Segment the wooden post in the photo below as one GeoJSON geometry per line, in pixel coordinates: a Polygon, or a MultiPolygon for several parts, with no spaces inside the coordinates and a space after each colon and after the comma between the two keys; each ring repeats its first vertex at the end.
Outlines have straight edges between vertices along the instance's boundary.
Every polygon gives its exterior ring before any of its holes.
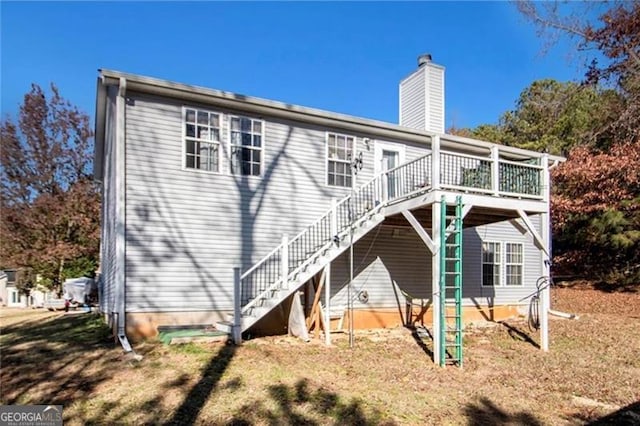
{"type": "Polygon", "coordinates": [[[493,145],[491,148],[491,187],[494,196],[499,196],[500,189],[499,162],[499,149],[497,145],[493,145]]]}
{"type": "Polygon", "coordinates": [[[316,329],[315,337],[319,337],[319,330],[321,326],[321,322],[322,320],[320,314],[319,303],[323,285],[326,278],[326,271],[327,270],[323,269],[315,292],[314,299],[311,310],[310,319],[308,327],[309,332],[311,328],[315,323],[316,329]]]}
{"type": "Polygon", "coordinates": [[[240,267],[237,266],[233,268],[234,284],[234,318],[232,330],[232,338],[236,346],[242,342],[241,332],[242,334],[241,323],[241,282],[240,267]]]}
{"type": "Polygon", "coordinates": [[[441,296],[440,291],[440,252],[442,243],[440,238],[441,220],[441,214],[439,210],[441,201],[437,200],[432,205],[432,233],[431,237],[435,249],[432,254],[432,278],[431,282],[432,288],[432,298],[433,350],[433,357],[435,365],[440,365],[440,339],[441,335],[440,310],[441,306],[440,301],[441,296]]]}

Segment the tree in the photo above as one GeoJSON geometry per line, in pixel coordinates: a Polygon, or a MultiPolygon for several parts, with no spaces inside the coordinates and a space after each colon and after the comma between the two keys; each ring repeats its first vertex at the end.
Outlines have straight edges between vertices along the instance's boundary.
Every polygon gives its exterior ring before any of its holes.
{"type": "Polygon", "coordinates": [[[42,277],[45,283],[59,291],[61,282],[70,273],[90,273],[97,265],[99,238],[100,203],[98,190],[90,178],[93,134],[87,116],[61,97],[56,86],[52,84],[50,98],[38,85],[32,85],[20,108],[17,125],[9,118],[3,119],[0,129],[2,145],[0,189],[0,208],[2,209],[0,259],[1,266],[28,268],[42,277]]]}
{"type": "Polygon", "coordinates": [[[640,283],[640,143],[627,143],[614,145],[608,153],[593,153],[586,147],[580,146],[573,149],[566,163],[562,164],[553,171],[554,193],[552,199],[552,211],[555,241],[554,247],[559,255],[557,259],[562,265],[583,273],[624,284],[640,283]]]}
{"type": "Polygon", "coordinates": [[[540,34],[551,44],[563,36],[567,36],[577,41],[577,51],[583,53],[588,64],[584,82],[591,84],[607,83],[613,86],[621,96],[612,115],[615,119],[610,122],[607,131],[626,141],[636,142],[640,141],[640,3],[627,1],[607,2],[571,2],[565,3],[549,2],[518,1],[517,5],[520,11],[537,26],[540,34]],[[599,15],[597,20],[590,19],[593,8],[606,8],[599,15]]]}
{"type": "Polygon", "coordinates": [[[455,129],[458,134],[465,134],[471,137],[492,142],[497,142],[511,146],[554,154],[567,154],[573,146],[584,144],[594,147],[605,147],[610,145],[612,136],[603,130],[612,119],[612,105],[618,102],[618,96],[612,90],[601,90],[592,85],[582,85],[570,82],[560,82],[550,79],[535,81],[520,94],[514,110],[508,111],[501,116],[497,125],[484,124],[472,129],[455,129]]]}

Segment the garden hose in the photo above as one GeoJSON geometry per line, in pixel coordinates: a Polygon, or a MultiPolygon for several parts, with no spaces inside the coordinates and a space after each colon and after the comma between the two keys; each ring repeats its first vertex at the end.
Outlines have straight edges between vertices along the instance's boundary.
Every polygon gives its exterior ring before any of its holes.
{"type": "Polygon", "coordinates": [[[541,292],[549,286],[551,285],[551,279],[545,276],[541,276],[536,282],[536,291],[531,297],[529,306],[528,319],[528,326],[531,331],[539,330],[540,326],[540,319],[539,314],[540,300],[541,292]]]}

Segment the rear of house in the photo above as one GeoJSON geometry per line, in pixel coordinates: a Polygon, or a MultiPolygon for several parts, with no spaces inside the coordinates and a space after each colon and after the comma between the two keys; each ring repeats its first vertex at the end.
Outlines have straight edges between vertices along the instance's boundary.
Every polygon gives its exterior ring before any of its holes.
{"type": "Polygon", "coordinates": [[[457,227],[449,218],[459,195],[461,245],[459,255],[462,282],[459,304],[465,321],[510,317],[522,310],[540,277],[548,274],[548,155],[444,134],[444,69],[423,56],[416,71],[400,83],[400,125],[391,124],[107,70],[100,71],[97,94],[95,174],[103,191],[100,308],[122,335],[151,336],[163,325],[218,324],[222,330],[233,308],[242,308],[243,320],[233,323],[247,333],[268,329],[285,330],[288,305],[298,289],[307,289],[307,305],[314,291],[307,284],[324,270],[328,279],[320,301],[331,310],[335,328],[352,301],[355,327],[389,327],[418,322],[431,323],[439,278],[447,270],[445,256],[441,267],[435,260],[441,230],[444,242],[457,227]],[[353,278],[351,282],[349,247],[353,235],[353,278]],[[234,297],[234,279],[240,286],[234,297]]]}

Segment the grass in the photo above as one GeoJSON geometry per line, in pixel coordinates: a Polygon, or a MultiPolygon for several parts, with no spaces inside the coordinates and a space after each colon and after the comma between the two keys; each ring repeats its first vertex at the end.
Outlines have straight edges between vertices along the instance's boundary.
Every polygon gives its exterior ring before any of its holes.
{"type": "Polygon", "coordinates": [[[138,343],[135,350],[145,357],[139,363],[123,353],[110,336],[99,317],[91,314],[70,315],[30,310],[0,310],[0,404],[64,404],[65,424],[209,424],[232,425],[255,424],[490,424],[581,424],[594,421],[620,423],[605,417],[618,408],[630,406],[639,413],[637,418],[626,412],[632,422],[640,417],[640,293],[609,293],[588,289],[553,289],[553,308],[580,313],[578,321],[554,320],[551,324],[551,351],[543,354],[537,347],[538,333],[530,333],[525,324],[517,321],[467,331],[465,338],[465,368],[436,368],[427,354],[430,342],[421,347],[408,329],[357,332],[355,350],[349,350],[346,335],[337,336],[333,348],[317,342],[305,343],[285,336],[254,339],[239,347],[221,344],[191,344],[168,346],[155,342],[138,343]]]}

